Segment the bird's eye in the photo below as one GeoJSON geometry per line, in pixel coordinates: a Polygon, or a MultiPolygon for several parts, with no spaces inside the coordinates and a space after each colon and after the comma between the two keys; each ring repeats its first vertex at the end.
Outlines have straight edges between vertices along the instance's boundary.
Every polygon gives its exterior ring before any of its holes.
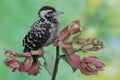
{"type": "Polygon", "coordinates": [[[54,13],[51,11],[52,12],[47,12],[50,14],[54,13]]]}

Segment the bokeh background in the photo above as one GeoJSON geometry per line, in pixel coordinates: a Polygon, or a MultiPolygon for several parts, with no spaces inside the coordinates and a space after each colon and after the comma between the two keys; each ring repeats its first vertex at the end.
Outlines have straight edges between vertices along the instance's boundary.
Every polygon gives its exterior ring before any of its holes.
{"type": "MultiPolygon", "coordinates": [[[[104,42],[106,47],[105,49],[95,53],[85,54],[79,54],[83,56],[86,55],[86,56],[90,55],[94,55],[98,56],[100,60],[104,62],[106,65],[105,69],[96,76],[86,76],[80,73],[79,70],[74,73],[72,73],[72,69],[62,60],[60,61],[58,74],[57,75],[57,80],[120,80],[120,29],[120,0],[0,0],[0,80],[50,80],[50,76],[47,71],[43,68],[37,76],[30,76],[29,77],[27,73],[21,73],[17,71],[15,72],[11,72],[10,69],[3,64],[3,60],[5,59],[4,51],[3,48],[6,48],[18,51],[18,52],[22,52],[23,49],[22,44],[22,40],[25,35],[28,31],[33,23],[34,22],[39,19],[38,14],[37,14],[39,9],[43,6],[48,5],[55,7],[57,10],[62,11],[65,13],[59,17],[61,24],[61,29],[62,29],[68,24],[72,21],[78,19],[80,20],[82,29],[83,29],[85,36],[100,37],[104,42]]],[[[45,48],[45,52],[46,51],[52,52],[55,57],[55,48],[51,46],[45,48]]]]}

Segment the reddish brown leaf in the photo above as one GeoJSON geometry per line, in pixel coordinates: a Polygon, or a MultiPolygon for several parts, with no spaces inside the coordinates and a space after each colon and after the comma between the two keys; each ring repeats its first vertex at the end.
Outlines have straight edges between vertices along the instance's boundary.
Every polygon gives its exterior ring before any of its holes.
{"type": "Polygon", "coordinates": [[[32,58],[30,57],[26,57],[25,61],[22,63],[21,64],[19,70],[21,72],[25,72],[26,71],[31,67],[32,63],[32,58]]]}
{"type": "Polygon", "coordinates": [[[80,63],[80,57],[78,55],[74,54],[73,54],[71,55],[70,55],[68,59],[68,63],[73,69],[77,69],[79,67],[80,63]]]}
{"type": "Polygon", "coordinates": [[[7,66],[13,71],[17,70],[18,68],[19,70],[20,62],[18,61],[14,58],[11,59],[5,59],[4,62],[6,65],[7,66]]]}
{"type": "Polygon", "coordinates": [[[40,56],[40,57],[44,55],[44,53],[43,48],[41,48],[37,50],[31,50],[32,55],[36,55],[40,56]]]}
{"type": "Polygon", "coordinates": [[[32,64],[30,68],[26,71],[29,75],[35,75],[35,76],[39,73],[40,65],[41,65],[39,61],[37,61],[36,64],[32,64]]]}
{"type": "Polygon", "coordinates": [[[66,27],[62,30],[61,31],[59,34],[59,40],[63,40],[69,35],[68,26],[66,27]]]}

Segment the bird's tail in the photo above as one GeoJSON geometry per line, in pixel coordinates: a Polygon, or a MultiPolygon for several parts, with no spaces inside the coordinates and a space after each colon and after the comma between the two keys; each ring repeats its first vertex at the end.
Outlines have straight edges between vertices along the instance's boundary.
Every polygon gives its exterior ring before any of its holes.
{"type": "MultiPolygon", "coordinates": [[[[37,63],[38,59],[39,56],[37,55],[32,55],[33,63],[32,61],[33,64],[37,63]]],[[[30,54],[30,50],[26,48],[24,48],[23,52],[29,52],[30,54]]]]}
{"type": "Polygon", "coordinates": [[[33,64],[36,64],[38,60],[38,57],[40,56],[36,55],[32,55],[33,60],[33,64]]]}
{"type": "Polygon", "coordinates": [[[27,48],[24,48],[23,52],[29,52],[31,51],[27,48]]]}

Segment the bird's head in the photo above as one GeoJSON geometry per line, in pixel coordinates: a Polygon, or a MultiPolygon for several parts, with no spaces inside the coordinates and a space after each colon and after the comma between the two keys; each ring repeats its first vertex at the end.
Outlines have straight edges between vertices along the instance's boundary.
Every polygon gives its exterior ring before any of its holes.
{"type": "Polygon", "coordinates": [[[44,19],[48,18],[52,18],[56,17],[64,12],[56,11],[56,9],[50,6],[45,6],[41,8],[38,13],[39,16],[44,19]]]}

